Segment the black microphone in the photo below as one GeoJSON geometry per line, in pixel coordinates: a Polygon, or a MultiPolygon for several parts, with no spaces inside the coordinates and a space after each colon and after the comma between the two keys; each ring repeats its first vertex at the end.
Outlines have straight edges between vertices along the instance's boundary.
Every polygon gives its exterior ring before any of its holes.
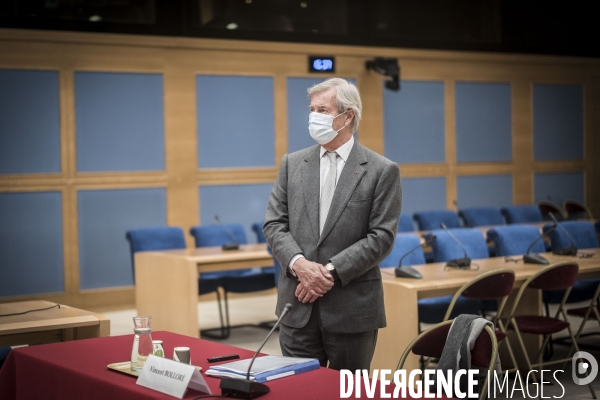
{"type": "Polygon", "coordinates": [[[236,239],[232,232],[228,229],[226,225],[221,222],[219,217],[220,216],[216,215],[214,217],[216,221],[220,224],[232,240],[232,242],[226,243],[222,245],[222,249],[225,250],[235,250],[239,249],[239,244],[236,239]]]}
{"type": "Polygon", "coordinates": [[[560,225],[553,213],[550,213],[550,215],[553,220],[558,227],[568,238],[570,242],[570,246],[569,247],[565,247],[561,249],[555,250],[554,249],[553,254],[560,255],[576,256],[578,251],[571,236],[565,228],[560,225]]]}
{"type": "Polygon", "coordinates": [[[402,266],[402,262],[404,258],[418,249],[425,246],[430,244],[438,238],[434,235],[430,235],[423,244],[419,244],[403,255],[399,261],[398,265],[395,269],[395,276],[398,277],[422,279],[422,275],[414,269],[408,266],[402,266]]]}
{"type": "Polygon", "coordinates": [[[470,268],[471,260],[468,256],[466,250],[462,244],[446,226],[443,222],[439,225],[459,246],[462,250],[464,254],[464,258],[454,259],[447,262],[446,266],[455,268],[466,269],[470,268]]]}
{"type": "Polygon", "coordinates": [[[545,265],[549,264],[548,260],[542,256],[536,253],[530,254],[530,252],[533,247],[538,241],[546,236],[551,232],[557,228],[557,223],[555,222],[548,231],[544,233],[542,232],[539,237],[534,240],[528,248],[526,252],[523,256],[524,263],[541,264],[545,265]]]}
{"type": "Polygon", "coordinates": [[[287,303],[277,321],[259,348],[254,355],[249,365],[247,375],[245,380],[234,378],[222,378],[221,380],[220,387],[222,391],[222,396],[245,399],[254,399],[270,392],[270,388],[266,385],[261,383],[250,381],[250,375],[252,366],[257,356],[277,327],[283,318],[292,307],[292,303],[287,303]]]}

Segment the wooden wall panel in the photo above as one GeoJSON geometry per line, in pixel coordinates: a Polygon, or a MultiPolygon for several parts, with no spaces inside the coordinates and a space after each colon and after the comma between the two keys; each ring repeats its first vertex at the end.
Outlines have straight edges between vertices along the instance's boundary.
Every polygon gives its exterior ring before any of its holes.
{"type": "MultiPolygon", "coordinates": [[[[445,177],[447,185],[447,208],[455,209],[457,175],[513,174],[513,203],[524,204],[533,202],[533,172],[556,172],[585,171],[586,200],[596,215],[600,215],[600,85],[600,60],[586,58],[341,46],[142,36],[0,29],[0,68],[59,70],[61,161],[61,173],[0,176],[0,192],[59,190],[63,193],[65,292],[23,297],[43,298],[85,308],[105,308],[132,307],[135,288],[127,287],[81,291],[79,287],[77,192],[83,189],[167,187],[167,224],[180,226],[185,230],[199,223],[199,185],[269,183],[275,180],[281,157],[287,152],[287,92],[286,81],[288,77],[327,77],[332,75],[311,75],[306,70],[306,59],[308,54],[331,54],[336,56],[336,75],[356,79],[363,101],[363,116],[359,130],[359,141],[375,151],[384,154],[383,119],[383,77],[365,69],[365,61],[377,56],[399,58],[402,79],[445,81],[445,121],[446,163],[401,165],[402,177],[445,177]],[[143,172],[76,173],[74,75],[75,71],[143,72],[164,74],[165,171],[143,172]],[[196,74],[273,76],[274,80],[275,134],[275,168],[198,169],[195,79],[196,74]],[[464,82],[510,82],[512,91],[512,162],[456,163],[455,83],[464,82]],[[533,155],[532,87],[533,83],[567,83],[584,85],[585,125],[585,161],[534,162],[533,155]]],[[[0,301],[9,301],[15,298],[4,298],[0,301]]]]}

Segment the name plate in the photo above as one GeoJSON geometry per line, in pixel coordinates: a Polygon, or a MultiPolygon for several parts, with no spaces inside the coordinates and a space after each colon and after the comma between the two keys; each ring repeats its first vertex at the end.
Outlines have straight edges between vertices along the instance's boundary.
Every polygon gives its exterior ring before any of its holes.
{"type": "Polygon", "coordinates": [[[142,386],[182,399],[186,392],[188,387],[208,394],[212,393],[205,380],[196,367],[153,355],[149,355],[147,360],[136,383],[142,386]]]}

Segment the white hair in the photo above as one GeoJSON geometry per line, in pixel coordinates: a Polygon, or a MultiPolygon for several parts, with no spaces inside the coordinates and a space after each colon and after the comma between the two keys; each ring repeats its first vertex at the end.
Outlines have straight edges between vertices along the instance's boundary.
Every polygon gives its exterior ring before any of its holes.
{"type": "Polygon", "coordinates": [[[323,92],[332,88],[336,88],[336,102],[339,114],[350,110],[354,110],[354,116],[351,125],[352,132],[357,131],[361,117],[362,109],[362,104],[359,92],[357,88],[353,83],[341,78],[334,77],[326,80],[309,88],[308,91],[308,98],[310,99],[313,94],[323,92]]]}

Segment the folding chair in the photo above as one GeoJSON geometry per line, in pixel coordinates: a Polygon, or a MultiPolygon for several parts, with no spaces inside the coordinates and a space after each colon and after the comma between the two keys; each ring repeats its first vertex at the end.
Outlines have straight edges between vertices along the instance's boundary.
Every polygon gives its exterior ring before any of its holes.
{"type": "Polygon", "coordinates": [[[538,201],[537,205],[541,213],[544,220],[552,221],[551,217],[548,215],[553,214],[556,219],[560,221],[566,219],[566,214],[564,210],[563,210],[561,206],[551,201],[543,200],[542,201],[538,201]]]}
{"type": "Polygon", "coordinates": [[[494,300],[499,301],[498,311],[491,321],[500,329],[495,332],[498,342],[505,341],[513,367],[514,368],[505,370],[506,374],[517,370],[517,363],[511,346],[506,333],[506,328],[500,317],[506,304],[508,297],[512,292],[515,279],[515,272],[510,269],[497,269],[483,274],[462,286],[455,294],[452,299],[443,320],[449,320],[457,300],[461,297],[477,300],[494,300]]]}
{"type": "MultiPolygon", "coordinates": [[[[410,352],[418,356],[433,358],[440,358],[442,354],[449,331],[453,320],[449,320],[440,323],[428,329],[417,336],[408,346],[404,351],[398,363],[397,370],[402,369],[405,362],[410,352]]],[[[471,366],[489,369],[480,393],[480,400],[485,399],[487,394],[488,376],[493,376],[496,362],[498,355],[498,344],[495,332],[487,325],[485,329],[486,334],[481,334],[477,340],[474,348],[471,352],[471,366]]]]}
{"type": "Polygon", "coordinates": [[[567,215],[568,219],[588,219],[593,220],[593,215],[590,209],[583,203],[576,200],[568,199],[563,202],[562,207],[567,215]]]}
{"type": "MultiPolygon", "coordinates": [[[[543,369],[547,365],[563,363],[572,360],[570,351],[565,359],[544,362],[543,359],[539,362],[543,352],[552,334],[560,332],[567,329],[575,349],[578,353],[579,348],[567,318],[567,314],[564,306],[574,283],[576,282],[579,268],[577,263],[571,262],[561,262],[546,267],[526,280],[518,292],[507,322],[507,327],[515,331],[518,340],[529,371],[543,369]],[[554,317],[534,315],[514,315],[523,294],[526,289],[543,290],[565,290],[562,300],[554,317]],[[525,333],[544,336],[543,343],[532,363],[530,359],[521,334],[525,333]],[[562,315],[562,320],[558,318],[562,315]]],[[[595,392],[591,384],[588,384],[592,396],[596,398],[595,392]]],[[[534,382],[538,384],[536,373],[532,374],[534,382]]]]}
{"type": "MultiPolygon", "coordinates": [[[[589,307],[584,307],[567,310],[567,315],[583,318],[583,320],[574,339],[579,340],[584,327],[590,318],[596,319],[600,327],[600,284],[599,284],[591,301],[589,307]]],[[[572,352],[572,346],[571,349],[572,352]]]]}

